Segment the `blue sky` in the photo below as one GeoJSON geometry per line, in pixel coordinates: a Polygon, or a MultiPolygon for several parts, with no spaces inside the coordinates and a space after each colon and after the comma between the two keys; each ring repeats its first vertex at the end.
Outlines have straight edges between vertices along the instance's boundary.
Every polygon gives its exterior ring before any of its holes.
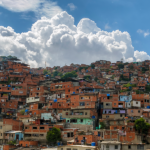
{"type": "MultiPolygon", "coordinates": [[[[28,5],[23,7],[19,4],[9,4],[4,0],[0,0],[0,25],[5,27],[9,26],[13,28],[15,32],[20,33],[29,31],[33,23],[35,23],[41,16],[45,16],[49,18],[53,17],[57,11],[65,11],[69,14],[73,16],[75,20],[75,25],[77,25],[82,18],[88,18],[96,23],[99,28],[105,31],[111,32],[114,30],[118,30],[122,32],[126,31],[130,34],[132,41],[132,45],[135,49],[133,50],[144,51],[150,56],[150,50],[149,52],[150,44],[149,42],[150,38],[150,21],[149,17],[150,11],[149,7],[150,5],[150,0],[144,0],[144,2],[140,0],[59,0],[55,1],[43,0],[34,0],[33,4],[34,6],[28,5]],[[53,7],[53,11],[47,9],[53,7]],[[46,7],[50,2],[50,5],[46,9],[46,7]],[[58,10],[55,12],[56,7],[58,10]]],[[[11,0],[6,0],[9,1],[11,0]]]]}

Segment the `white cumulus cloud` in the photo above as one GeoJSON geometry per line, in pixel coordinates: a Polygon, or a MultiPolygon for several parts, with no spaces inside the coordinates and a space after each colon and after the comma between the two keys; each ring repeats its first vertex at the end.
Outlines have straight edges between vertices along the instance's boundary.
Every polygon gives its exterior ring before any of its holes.
{"type": "Polygon", "coordinates": [[[148,30],[146,31],[139,29],[138,28],[137,33],[142,34],[143,34],[144,37],[148,36],[150,33],[148,30]]]}
{"type": "Polygon", "coordinates": [[[44,17],[37,21],[33,24],[30,31],[22,33],[17,33],[10,27],[0,27],[0,51],[1,55],[14,55],[21,59],[25,62],[31,65],[31,67],[36,67],[45,66],[45,62],[50,66],[54,66],[58,65],[62,66],[66,64],[68,65],[71,63],[84,63],[89,64],[98,60],[102,59],[109,60],[113,62],[120,60],[122,57],[126,61],[131,61],[149,59],[150,56],[145,52],[135,51],[132,45],[132,41],[129,32],[122,32],[118,30],[110,32],[104,31],[97,27],[96,23],[90,19],[86,18],[81,19],[76,27],[74,23],[74,18],[66,12],[61,12],[56,15],[50,19],[44,17]]]}
{"type": "Polygon", "coordinates": [[[137,62],[138,61],[150,60],[150,56],[145,52],[144,51],[140,51],[136,50],[134,53],[134,58],[135,56],[137,62]]]}
{"type": "Polygon", "coordinates": [[[50,1],[44,0],[0,0],[0,6],[1,6],[11,11],[18,12],[24,12],[31,11],[35,12],[36,16],[40,18],[40,17],[44,16],[48,17],[52,17],[58,13],[59,13],[63,10],[56,4],[58,3],[50,1]]]}
{"type": "Polygon", "coordinates": [[[73,3],[69,3],[68,6],[70,9],[72,11],[76,9],[76,7],[73,3]]]}

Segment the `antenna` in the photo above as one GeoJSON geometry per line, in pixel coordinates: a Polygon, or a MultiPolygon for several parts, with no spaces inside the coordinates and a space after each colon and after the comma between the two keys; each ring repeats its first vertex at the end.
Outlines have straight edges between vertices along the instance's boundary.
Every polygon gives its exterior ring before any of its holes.
{"type": "Polygon", "coordinates": [[[123,63],[123,58],[121,58],[121,62],[123,63]]]}

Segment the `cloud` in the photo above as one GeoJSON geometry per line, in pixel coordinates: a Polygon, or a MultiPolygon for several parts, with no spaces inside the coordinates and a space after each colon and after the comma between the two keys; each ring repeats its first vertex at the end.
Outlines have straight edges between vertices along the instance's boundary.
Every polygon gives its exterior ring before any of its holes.
{"type": "Polygon", "coordinates": [[[76,7],[73,3],[69,3],[68,6],[70,9],[72,11],[76,9],[76,7]]]}
{"type": "Polygon", "coordinates": [[[130,34],[127,32],[122,32],[118,30],[110,32],[104,31],[97,27],[96,23],[88,18],[84,18],[80,20],[77,26],[74,25],[74,18],[66,12],[61,12],[56,15],[50,19],[44,17],[37,21],[33,24],[30,31],[19,34],[14,31],[11,27],[0,27],[0,51],[1,55],[14,55],[21,59],[25,62],[31,65],[31,67],[36,67],[45,66],[45,61],[47,64],[47,66],[55,66],[57,65],[62,66],[66,64],[68,65],[72,63],[76,63],[80,64],[82,63],[89,64],[98,60],[102,59],[109,60],[113,62],[120,60],[122,58],[127,61],[143,60],[150,57],[146,52],[134,51],[134,47],[132,45],[130,34]]]}
{"type": "Polygon", "coordinates": [[[106,23],[105,28],[106,30],[111,28],[108,23],[107,25],[106,23]]]}
{"type": "Polygon", "coordinates": [[[1,6],[11,11],[16,12],[24,12],[31,11],[35,12],[36,16],[40,18],[40,17],[45,16],[49,18],[54,16],[56,14],[61,12],[63,10],[56,4],[58,3],[50,1],[44,0],[12,0],[14,1],[10,0],[0,0],[0,6],[1,6]]]}
{"type": "Polygon", "coordinates": [[[143,34],[144,37],[148,36],[150,33],[148,30],[146,31],[139,29],[138,28],[137,33],[142,34],[143,34]]]}
{"type": "Polygon", "coordinates": [[[137,51],[134,52],[134,56],[136,59],[136,61],[140,61],[149,60],[150,58],[150,57],[146,52],[142,51],[135,50],[137,51]]]}

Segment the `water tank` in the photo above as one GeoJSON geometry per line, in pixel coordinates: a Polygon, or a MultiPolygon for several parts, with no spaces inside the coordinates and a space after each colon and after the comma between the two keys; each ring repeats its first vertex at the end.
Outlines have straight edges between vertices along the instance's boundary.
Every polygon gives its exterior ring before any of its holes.
{"type": "Polygon", "coordinates": [[[57,99],[54,99],[54,102],[57,102],[57,99]]]}
{"type": "Polygon", "coordinates": [[[107,94],[107,96],[110,96],[110,94],[107,94]]]}
{"type": "Polygon", "coordinates": [[[91,146],[96,146],[95,142],[93,142],[92,141],[91,146]]]}
{"type": "Polygon", "coordinates": [[[148,109],[150,109],[150,106],[147,106],[148,109]]]}
{"type": "Polygon", "coordinates": [[[11,85],[8,85],[8,87],[11,87],[11,85]]]}
{"type": "Polygon", "coordinates": [[[75,94],[75,92],[72,93],[75,94]]]}
{"type": "Polygon", "coordinates": [[[95,116],[92,116],[92,119],[95,119],[95,116]]]}
{"type": "Polygon", "coordinates": [[[60,146],[60,142],[57,142],[57,145],[60,146]]]}

